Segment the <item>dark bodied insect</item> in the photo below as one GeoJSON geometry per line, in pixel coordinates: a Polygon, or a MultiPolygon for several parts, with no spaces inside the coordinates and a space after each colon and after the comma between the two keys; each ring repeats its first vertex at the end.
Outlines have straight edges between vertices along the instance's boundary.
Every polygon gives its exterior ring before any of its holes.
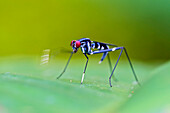
{"type": "Polygon", "coordinates": [[[82,51],[82,52],[85,56],[87,59],[85,67],[82,75],[81,84],[83,83],[84,78],[86,70],[86,69],[89,59],[87,55],[91,55],[96,54],[103,53],[103,55],[100,61],[99,60],[99,65],[106,57],[107,55],[109,63],[110,69],[111,67],[112,72],[109,78],[110,87],[112,87],[111,80],[112,76],[114,76],[113,74],[115,70],[119,60],[121,56],[123,51],[124,51],[128,60],[133,73],[136,81],[140,86],[138,79],[136,75],[133,67],[127,52],[125,48],[126,47],[118,47],[117,45],[105,43],[102,42],[92,41],[88,38],[82,38],[78,40],[75,40],[71,41],[70,47],[71,46],[73,50],[74,51],[72,51],[70,56],[64,69],[62,72],[57,78],[58,80],[61,77],[66,70],[69,63],[71,59],[73,54],[77,52],[80,47],[82,51]],[[113,71],[112,68],[112,67],[110,59],[109,52],[114,51],[118,51],[116,50],[120,50],[120,53],[116,63],[113,69],[113,71]],[[111,46],[114,48],[109,48],[111,46]],[[98,50],[93,50],[96,49],[98,50]]]}

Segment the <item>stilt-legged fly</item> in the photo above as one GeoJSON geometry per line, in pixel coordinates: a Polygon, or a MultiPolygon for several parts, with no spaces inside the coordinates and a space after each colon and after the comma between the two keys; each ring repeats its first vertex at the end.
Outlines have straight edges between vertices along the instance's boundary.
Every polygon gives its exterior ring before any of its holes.
{"type": "MultiPolygon", "coordinates": [[[[138,84],[139,86],[140,84],[137,77],[131,62],[127,52],[125,48],[126,47],[118,47],[117,45],[106,43],[94,41],[92,41],[88,38],[82,38],[78,40],[75,40],[71,41],[70,47],[71,46],[73,50],[74,51],[72,51],[70,56],[64,69],[62,72],[57,78],[58,80],[61,77],[66,70],[69,63],[71,59],[73,54],[77,52],[80,47],[83,54],[84,54],[87,59],[85,67],[82,75],[81,84],[83,83],[84,78],[87,66],[89,60],[88,55],[99,54],[99,53],[103,53],[103,55],[100,61],[99,60],[99,65],[106,57],[106,56],[108,57],[109,65],[111,70],[112,70],[111,74],[109,78],[110,87],[112,87],[111,80],[112,77],[118,63],[123,51],[124,51],[128,60],[134,76],[136,81],[138,84]],[[115,65],[113,69],[112,68],[111,62],[110,59],[109,52],[115,51],[119,50],[120,50],[120,53],[115,65]],[[111,47],[113,48],[108,48],[111,47]]],[[[48,55],[44,57],[47,59],[50,57],[48,55]]],[[[44,51],[47,52],[48,52],[48,50],[44,51]]],[[[46,62],[46,61],[47,60],[43,61],[46,62]]],[[[114,78],[115,80],[115,77],[114,78]]]]}

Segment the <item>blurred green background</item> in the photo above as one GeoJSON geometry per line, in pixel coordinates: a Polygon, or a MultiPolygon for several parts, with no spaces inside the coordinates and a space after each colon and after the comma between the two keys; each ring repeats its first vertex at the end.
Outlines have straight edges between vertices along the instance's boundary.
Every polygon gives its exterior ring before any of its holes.
{"type": "MultiPolygon", "coordinates": [[[[170,112],[170,107],[169,98],[170,92],[169,88],[170,84],[169,80],[170,58],[170,0],[80,0],[0,0],[0,88],[0,113],[54,113],[58,112],[65,113],[109,113],[113,112],[122,113],[147,113],[170,112]],[[136,83],[128,63],[127,59],[120,61],[114,73],[119,82],[112,81],[113,88],[109,87],[108,79],[110,75],[109,65],[107,59],[99,66],[97,57],[102,55],[95,55],[91,57],[88,65],[83,86],[80,82],[86,59],[82,54],[74,55],[78,57],[73,57],[67,70],[59,80],[55,79],[62,71],[68,59],[69,54],[61,54],[54,57],[46,65],[40,65],[40,55],[43,55],[43,50],[47,48],[54,50],[57,48],[64,47],[71,50],[70,43],[73,40],[79,39],[84,37],[88,37],[92,40],[110,43],[126,47],[133,64],[135,71],[142,86],[140,88],[136,83]]],[[[111,53],[112,65],[114,65],[120,51],[111,53]]]]}
{"type": "Polygon", "coordinates": [[[52,48],[63,47],[70,48],[69,45],[72,39],[79,39],[84,37],[88,37],[93,40],[111,43],[126,47],[131,57],[138,60],[166,60],[170,58],[170,51],[169,53],[170,45],[170,6],[170,0],[130,0],[126,1],[112,0],[46,0],[0,0],[0,46],[1,56],[6,56],[10,55],[23,54],[29,55],[30,54],[39,54],[42,49],[47,48],[52,48]]]}

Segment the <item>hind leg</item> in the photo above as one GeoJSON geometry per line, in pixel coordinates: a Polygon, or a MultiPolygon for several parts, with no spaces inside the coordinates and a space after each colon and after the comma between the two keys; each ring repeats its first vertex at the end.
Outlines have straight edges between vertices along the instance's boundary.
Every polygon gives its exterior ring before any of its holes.
{"type": "MultiPolygon", "coordinates": [[[[108,58],[109,65],[110,69],[111,74],[112,72],[112,68],[113,70],[112,66],[109,53],[108,54],[107,56],[108,58]]],[[[113,77],[112,77],[115,82],[117,82],[119,80],[117,79],[116,78],[114,74],[113,73],[113,77]]]]}

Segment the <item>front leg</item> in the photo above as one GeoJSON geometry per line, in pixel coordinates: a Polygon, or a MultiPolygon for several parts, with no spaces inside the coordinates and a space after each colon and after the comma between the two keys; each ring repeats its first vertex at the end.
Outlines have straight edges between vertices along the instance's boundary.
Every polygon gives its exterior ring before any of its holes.
{"type": "Polygon", "coordinates": [[[84,53],[84,54],[87,59],[86,63],[82,77],[81,84],[83,83],[85,73],[88,62],[89,59],[87,55],[84,53]]]}
{"type": "Polygon", "coordinates": [[[63,71],[57,78],[58,79],[61,77],[66,70],[69,63],[72,57],[73,53],[72,51],[68,61],[67,62],[67,63],[63,71]]]}

